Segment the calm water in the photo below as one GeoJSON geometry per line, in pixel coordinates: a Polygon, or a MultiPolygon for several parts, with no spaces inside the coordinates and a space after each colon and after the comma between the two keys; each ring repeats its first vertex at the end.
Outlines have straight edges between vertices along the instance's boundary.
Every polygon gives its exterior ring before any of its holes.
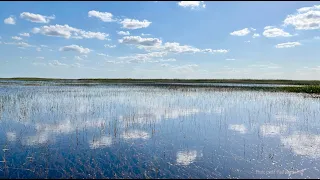
{"type": "Polygon", "coordinates": [[[209,91],[204,89],[186,88],[171,90],[163,88],[124,86],[65,87],[47,86],[0,86],[0,178],[269,178],[318,178],[320,173],[320,99],[305,98],[300,94],[275,93],[242,91],[209,91]]]}

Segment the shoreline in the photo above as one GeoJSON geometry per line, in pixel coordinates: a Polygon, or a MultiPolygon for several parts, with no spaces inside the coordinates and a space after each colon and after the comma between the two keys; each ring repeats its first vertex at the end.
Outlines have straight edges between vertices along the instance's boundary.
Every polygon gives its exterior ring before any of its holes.
{"type": "Polygon", "coordinates": [[[174,89],[185,88],[205,88],[213,90],[243,90],[277,92],[307,93],[308,94],[320,95],[320,81],[318,85],[316,81],[294,81],[272,80],[205,80],[181,80],[161,79],[163,80],[155,79],[88,79],[48,79],[36,78],[38,79],[30,78],[14,78],[8,79],[0,78],[0,86],[13,86],[17,85],[28,86],[95,86],[108,85],[131,86],[137,86],[154,87],[174,89]]]}

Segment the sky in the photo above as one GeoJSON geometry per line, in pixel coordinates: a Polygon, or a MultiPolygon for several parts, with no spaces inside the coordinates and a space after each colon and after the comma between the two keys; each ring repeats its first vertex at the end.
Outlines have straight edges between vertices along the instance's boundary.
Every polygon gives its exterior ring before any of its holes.
{"type": "Polygon", "coordinates": [[[0,2],[0,72],[0,77],[86,78],[133,78],[230,79],[279,79],[320,80],[320,4],[316,1],[305,2],[301,1],[281,2],[274,1],[266,2],[238,2],[190,1],[88,2],[11,2],[0,2]]]}

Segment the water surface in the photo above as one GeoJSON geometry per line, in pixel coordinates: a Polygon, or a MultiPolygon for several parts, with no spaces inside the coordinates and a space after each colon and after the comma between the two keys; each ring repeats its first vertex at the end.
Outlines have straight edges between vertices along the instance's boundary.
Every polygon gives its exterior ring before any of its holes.
{"type": "Polygon", "coordinates": [[[320,103],[319,99],[307,98],[300,94],[278,93],[246,91],[220,91],[192,88],[171,89],[151,87],[119,86],[104,86],[79,87],[61,86],[0,86],[0,144],[1,148],[0,177],[5,178],[269,178],[318,178],[320,166],[320,103]]]}

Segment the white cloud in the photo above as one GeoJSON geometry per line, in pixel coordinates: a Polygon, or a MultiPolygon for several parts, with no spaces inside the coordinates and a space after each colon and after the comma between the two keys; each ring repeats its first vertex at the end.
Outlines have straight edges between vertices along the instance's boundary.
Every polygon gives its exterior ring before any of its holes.
{"type": "Polygon", "coordinates": [[[254,33],[252,37],[255,38],[260,37],[260,34],[256,33],[254,33]]]}
{"type": "Polygon", "coordinates": [[[42,49],[38,47],[37,49],[36,47],[36,51],[40,52],[42,49]]]}
{"type": "Polygon", "coordinates": [[[148,62],[152,62],[152,59],[158,57],[162,57],[166,55],[168,53],[166,52],[150,52],[152,53],[140,54],[136,54],[133,56],[129,56],[119,57],[119,59],[128,59],[127,63],[131,63],[133,62],[137,63],[148,62]]]}
{"type": "Polygon", "coordinates": [[[95,17],[99,19],[104,22],[112,22],[116,20],[113,19],[113,15],[111,13],[107,12],[101,12],[93,10],[92,10],[88,12],[88,17],[95,17]]]}
{"type": "Polygon", "coordinates": [[[320,5],[315,5],[311,7],[305,7],[298,9],[296,14],[294,14],[288,15],[284,21],[284,24],[285,26],[290,25],[294,26],[296,30],[311,30],[320,29],[320,5]]]}
{"type": "Polygon", "coordinates": [[[177,60],[173,58],[168,58],[170,59],[161,59],[160,62],[175,62],[177,60]]]}
{"type": "Polygon", "coordinates": [[[243,42],[247,43],[250,43],[252,41],[248,40],[243,42]]]}
{"type": "Polygon", "coordinates": [[[127,36],[123,37],[123,38],[119,40],[119,43],[135,45],[148,46],[154,46],[161,45],[162,41],[160,39],[156,38],[143,38],[139,36],[127,36]]]}
{"type": "Polygon", "coordinates": [[[136,29],[145,28],[149,26],[152,22],[147,21],[149,20],[138,21],[140,20],[130,19],[127,18],[120,22],[122,24],[122,28],[129,29],[136,29]]]}
{"type": "Polygon", "coordinates": [[[92,51],[88,48],[85,48],[81,46],[76,45],[72,44],[74,45],[65,46],[60,48],[59,51],[74,51],[82,54],[86,54],[91,52],[92,51]]]}
{"type": "Polygon", "coordinates": [[[169,52],[176,53],[191,53],[200,52],[201,50],[197,48],[187,45],[181,45],[178,43],[174,42],[172,43],[168,42],[164,44],[164,50],[169,52]]]}
{"type": "Polygon", "coordinates": [[[47,47],[49,46],[45,45],[40,45],[40,47],[48,48],[47,47]]]}
{"type": "Polygon", "coordinates": [[[206,6],[205,2],[203,1],[181,1],[177,3],[178,5],[185,8],[189,8],[193,9],[198,8],[205,8],[206,6]]]}
{"type": "Polygon", "coordinates": [[[231,34],[230,32],[230,35],[237,36],[245,36],[249,34],[250,32],[251,31],[247,28],[244,28],[244,29],[232,32],[231,34]]]}
{"type": "Polygon", "coordinates": [[[106,54],[102,53],[97,53],[97,55],[102,56],[108,56],[106,54]]]}
{"type": "Polygon", "coordinates": [[[67,39],[71,38],[80,39],[87,38],[85,39],[90,39],[95,38],[101,40],[108,40],[108,38],[109,34],[98,32],[85,31],[83,30],[71,27],[68,25],[60,25],[56,24],[56,25],[43,26],[39,28],[33,28],[32,32],[36,34],[39,33],[43,35],[49,36],[62,37],[67,39]]]}
{"type": "Polygon", "coordinates": [[[169,67],[171,65],[166,63],[165,64],[161,64],[162,67],[169,67]]]}
{"type": "Polygon", "coordinates": [[[9,17],[5,19],[4,20],[5,25],[6,24],[15,25],[16,24],[15,17],[13,16],[11,16],[9,17]]]}
{"type": "Polygon", "coordinates": [[[193,150],[191,151],[181,151],[177,152],[176,159],[177,164],[180,165],[186,166],[192,163],[196,160],[197,155],[197,151],[193,150]]]}
{"type": "Polygon", "coordinates": [[[22,38],[17,36],[13,36],[12,39],[19,41],[23,40],[22,39],[22,38]]]}
{"type": "Polygon", "coordinates": [[[109,48],[115,48],[116,46],[117,45],[113,45],[105,44],[104,47],[109,48]]]}
{"type": "Polygon", "coordinates": [[[141,36],[150,36],[152,34],[146,34],[142,33],[141,36]]]}
{"type": "Polygon", "coordinates": [[[172,68],[170,69],[177,73],[190,73],[195,71],[198,66],[197,64],[186,64],[188,65],[174,66],[169,66],[172,68]]]}
{"type": "Polygon", "coordinates": [[[320,40],[320,36],[315,36],[314,39],[319,40],[320,40]]]}
{"type": "Polygon", "coordinates": [[[282,68],[278,65],[273,63],[270,63],[266,64],[254,64],[248,65],[249,68],[253,68],[266,69],[275,69],[282,68]]]}
{"type": "Polygon", "coordinates": [[[215,53],[228,53],[229,51],[230,50],[222,49],[213,50],[211,49],[206,49],[202,50],[202,52],[215,53]]]}
{"type": "Polygon", "coordinates": [[[38,59],[44,59],[44,57],[35,57],[38,59]]]}
{"type": "Polygon", "coordinates": [[[34,14],[29,12],[24,12],[20,14],[20,18],[25,19],[31,22],[40,23],[49,23],[51,19],[52,20],[56,18],[55,17],[54,15],[52,16],[46,16],[38,14],[34,14]]]}
{"type": "Polygon", "coordinates": [[[30,34],[28,33],[21,33],[18,35],[26,37],[30,37],[30,34]]]}
{"type": "Polygon", "coordinates": [[[229,61],[234,61],[236,59],[231,58],[229,58],[225,60],[229,61]]]}
{"type": "Polygon", "coordinates": [[[69,66],[66,64],[62,63],[57,60],[55,60],[51,63],[48,64],[51,66],[69,66]]]}
{"type": "Polygon", "coordinates": [[[11,45],[15,45],[19,47],[20,48],[33,47],[33,46],[27,43],[23,42],[12,42],[6,43],[8,42],[2,42],[5,44],[11,45]]]}
{"type": "Polygon", "coordinates": [[[78,68],[83,67],[83,65],[79,63],[75,63],[70,65],[71,67],[75,67],[78,68]]]}
{"type": "Polygon", "coordinates": [[[230,124],[228,129],[239,132],[239,133],[244,134],[247,132],[247,128],[242,124],[230,124]]]}
{"type": "Polygon", "coordinates": [[[128,31],[118,31],[117,33],[118,35],[129,36],[130,34],[130,32],[128,31]]]}
{"type": "Polygon", "coordinates": [[[281,43],[276,45],[275,47],[278,48],[289,48],[299,46],[302,44],[298,42],[288,42],[286,43],[281,43]]]}
{"type": "Polygon", "coordinates": [[[290,33],[286,32],[281,29],[270,26],[268,26],[263,29],[265,29],[263,33],[264,36],[267,37],[291,37],[292,35],[290,33]]]}
{"type": "Polygon", "coordinates": [[[77,60],[81,61],[82,60],[84,59],[79,56],[78,56],[73,57],[77,60]]]}

